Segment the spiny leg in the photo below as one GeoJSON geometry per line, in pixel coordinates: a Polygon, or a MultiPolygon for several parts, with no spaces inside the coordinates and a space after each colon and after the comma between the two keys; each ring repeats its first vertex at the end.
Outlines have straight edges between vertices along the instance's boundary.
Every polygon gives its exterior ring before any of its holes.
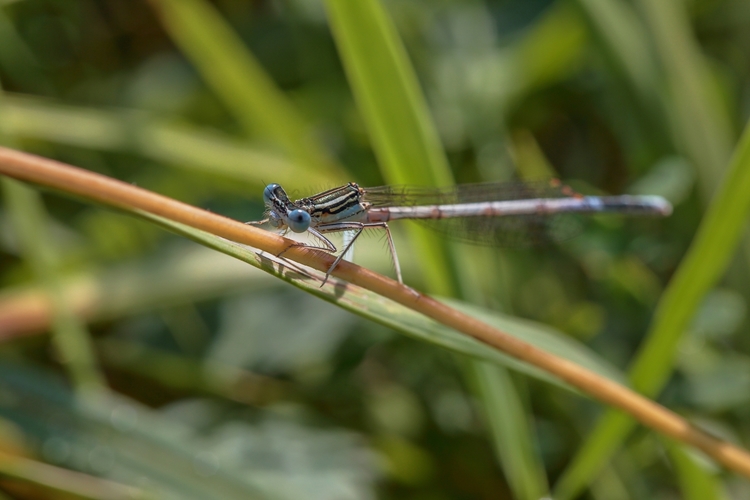
{"type": "MultiPolygon", "coordinates": [[[[337,250],[335,245],[319,231],[314,228],[310,227],[306,230],[314,236],[326,246],[311,245],[301,242],[295,242],[276,255],[276,257],[283,258],[282,255],[292,248],[295,247],[302,247],[315,250],[319,250],[334,254],[337,250]]],[[[259,221],[250,221],[244,223],[248,225],[261,225],[268,222],[270,218],[266,218],[259,221]]],[[[325,284],[333,268],[339,263],[340,256],[329,269],[321,286],[325,284]]],[[[286,235],[289,230],[287,227],[281,234],[282,236],[286,235]]],[[[361,223],[356,226],[361,231],[361,223]]],[[[351,243],[347,246],[347,250],[351,247],[351,243]]]]}
{"type": "MultiPolygon", "coordinates": [[[[325,277],[321,286],[322,287],[327,281],[330,275],[335,268],[342,259],[347,252],[353,245],[356,240],[362,233],[364,231],[365,225],[360,223],[349,223],[352,224],[358,224],[359,228],[355,235],[351,239],[348,244],[343,250],[337,257],[326,273],[325,277]]],[[[343,231],[348,229],[339,229],[343,231]]]]}
{"type": "Polygon", "coordinates": [[[385,229],[391,254],[399,283],[403,284],[400,266],[391,233],[386,222],[361,223],[357,222],[344,222],[342,223],[336,223],[323,226],[318,226],[318,230],[322,233],[343,231],[350,230],[357,230],[357,233],[353,236],[351,240],[334,262],[327,272],[325,282],[330,274],[342,259],[346,252],[351,248],[355,241],[365,229],[372,228],[381,228],[385,229]]]}
{"type": "Polygon", "coordinates": [[[320,240],[325,246],[310,245],[306,243],[302,242],[296,242],[291,246],[289,248],[293,246],[305,247],[311,249],[320,250],[325,251],[329,253],[335,253],[337,250],[336,246],[318,230],[311,227],[307,229],[307,233],[308,232],[320,240]]]}
{"type": "Polygon", "coordinates": [[[393,261],[398,281],[401,285],[403,282],[400,265],[396,251],[395,246],[389,227],[385,221],[381,223],[377,223],[377,225],[382,225],[386,232],[389,247],[393,261]]]}

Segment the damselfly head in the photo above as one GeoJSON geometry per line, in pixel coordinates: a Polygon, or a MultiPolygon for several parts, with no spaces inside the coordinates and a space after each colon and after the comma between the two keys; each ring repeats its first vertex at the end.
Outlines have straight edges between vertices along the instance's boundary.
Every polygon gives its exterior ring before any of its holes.
{"type": "Polygon", "coordinates": [[[263,196],[264,202],[267,208],[267,215],[269,224],[273,227],[279,229],[284,229],[287,225],[287,217],[284,216],[289,212],[289,207],[291,203],[284,189],[278,184],[274,183],[267,185],[264,189],[263,196]]]}
{"type": "Polygon", "coordinates": [[[273,183],[266,186],[263,193],[264,202],[267,206],[272,207],[281,205],[282,206],[286,206],[289,202],[288,196],[282,187],[279,184],[273,183]]]}

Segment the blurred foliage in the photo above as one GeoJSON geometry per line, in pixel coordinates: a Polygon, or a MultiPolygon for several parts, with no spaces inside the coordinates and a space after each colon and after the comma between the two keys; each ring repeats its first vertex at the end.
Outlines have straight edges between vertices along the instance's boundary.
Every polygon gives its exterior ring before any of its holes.
{"type": "MultiPolygon", "coordinates": [[[[458,306],[564,356],[623,380],[646,335],[663,292],[685,255],[750,115],[750,4],[743,0],[525,0],[364,0],[357,2],[310,0],[6,0],[0,2],[0,142],[124,180],[240,220],[260,219],[262,185],[273,181],[302,196],[352,179],[366,186],[400,181],[417,184],[559,177],[584,192],[661,194],[676,204],[668,220],[595,219],[581,236],[553,248],[527,251],[448,245],[404,227],[393,227],[407,283],[459,298],[458,306]]],[[[373,301],[369,322],[149,223],[52,193],[41,193],[46,215],[37,198],[4,188],[0,230],[0,497],[58,498],[538,498],[551,488],[563,498],[748,498],[750,485],[692,452],[640,429],[629,435],[600,422],[602,407],[495,352],[373,301]],[[110,390],[80,390],[102,378],[110,390]]],[[[750,364],[747,305],[750,294],[750,243],[744,242],[725,274],[723,262],[734,252],[730,237],[719,263],[705,262],[711,279],[680,285],[692,301],[672,338],[680,344],[641,364],[632,381],[712,433],[747,445],[750,432],[750,364]]],[[[357,247],[356,262],[392,274],[383,242],[370,237],[357,247]]],[[[363,295],[343,307],[363,310],[371,299],[363,295]]],[[[732,198],[715,203],[732,209],[732,198]]]]}

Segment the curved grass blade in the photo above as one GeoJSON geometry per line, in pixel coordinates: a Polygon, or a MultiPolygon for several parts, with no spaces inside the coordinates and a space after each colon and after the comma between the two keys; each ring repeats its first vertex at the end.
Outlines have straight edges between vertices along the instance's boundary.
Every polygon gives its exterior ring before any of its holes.
{"type": "Polygon", "coordinates": [[[286,185],[316,185],[320,183],[340,184],[344,176],[334,172],[312,170],[303,163],[290,161],[280,154],[254,147],[241,140],[191,125],[152,117],[145,113],[130,109],[111,109],[107,110],[72,106],[49,100],[11,94],[7,94],[3,101],[3,111],[0,115],[0,130],[19,139],[30,138],[102,151],[127,152],[134,153],[154,161],[177,167],[219,174],[258,186],[258,197],[268,180],[268,172],[273,171],[274,181],[286,185]]]}
{"type": "MultiPolygon", "coordinates": [[[[326,4],[332,31],[359,109],[365,121],[379,165],[387,183],[441,186],[453,184],[452,176],[437,133],[405,50],[391,21],[378,0],[363,0],[355,2],[344,0],[328,0],[326,4]]],[[[454,286],[447,270],[451,269],[440,239],[423,228],[409,224],[415,250],[423,259],[422,271],[430,290],[441,295],[453,295],[454,286]]]]}
{"type": "Polygon", "coordinates": [[[507,481],[518,499],[535,500],[548,496],[548,483],[544,467],[532,440],[535,435],[530,428],[530,412],[524,405],[509,372],[505,368],[482,361],[468,363],[467,371],[474,375],[474,384],[488,418],[487,424],[493,436],[495,450],[505,473],[507,481]]]}
{"type": "MultiPolygon", "coordinates": [[[[634,388],[647,396],[657,395],[672,373],[675,353],[679,343],[704,296],[710,291],[725,272],[737,248],[750,212],[750,125],[749,123],[735,151],[726,175],[703,219],[688,252],[668,286],[657,307],[649,333],[630,371],[629,378],[634,388]]],[[[563,500],[575,497],[612,455],[635,425],[634,421],[620,412],[609,410],[598,423],[556,486],[555,498],[563,500]]]]}
{"type": "Polygon", "coordinates": [[[285,149],[295,161],[310,168],[321,175],[341,176],[344,170],[316,143],[311,126],[300,116],[284,94],[278,89],[270,77],[212,5],[204,0],[150,0],[172,38],[196,67],[206,81],[224,102],[227,108],[245,128],[248,133],[267,135],[285,149]]]}
{"type": "MultiPolygon", "coordinates": [[[[372,292],[349,284],[343,294],[333,277],[321,287],[323,273],[309,269],[219,237],[152,215],[138,212],[142,217],[206,246],[241,260],[272,274],[297,287],[363,317],[385,325],[411,337],[449,349],[455,352],[501,365],[566,388],[570,387],[544,372],[508,356],[454,330],[372,292]]],[[[446,300],[450,305],[470,314],[532,344],[593,370],[599,374],[622,383],[624,379],[617,371],[587,348],[549,327],[531,322],[505,316],[453,300],[446,300]]]]}

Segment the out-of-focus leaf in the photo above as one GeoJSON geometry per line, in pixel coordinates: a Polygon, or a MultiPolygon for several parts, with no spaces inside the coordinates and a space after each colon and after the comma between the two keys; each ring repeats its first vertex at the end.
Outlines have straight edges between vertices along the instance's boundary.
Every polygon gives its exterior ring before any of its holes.
{"type": "Polygon", "coordinates": [[[298,371],[327,361],[353,326],[353,317],[346,312],[326,304],[313,297],[292,295],[283,300],[278,296],[266,296],[243,296],[227,301],[222,307],[220,324],[216,337],[205,356],[207,361],[230,366],[253,368],[265,373],[281,373],[298,371]],[[288,314],[292,309],[295,314],[288,314]]]}
{"type": "MultiPolygon", "coordinates": [[[[330,494],[337,487],[344,486],[342,475],[348,468],[355,477],[347,481],[350,486],[363,479],[371,481],[374,474],[368,454],[348,435],[342,439],[324,433],[304,436],[308,442],[303,442],[301,432],[283,427],[279,433],[269,424],[256,430],[240,422],[229,422],[210,433],[201,433],[188,422],[182,421],[176,407],[159,413],[124,398],[109,395],[77,403],[58,380],[12,363],[3,363],[0,367],[2,397],[15,403],[0,407],[0,415],[15,422],[38,442],[42,456],[47,461],[129,484],[138,484],[157,499],[212,499],[298,498],[305,487],[330,494]],[[303,446],[309,448],[304,454],[310,458],[287,470],[282,467],[269,467],[269,463],[288,463],[303,446]],[[308,469],[305,464],[314,464],[317,468],[308,469]],[[326,461],[321,460],[321,456],[331,457],[326,461]],[[342,483],[331,481],[334,476],[342,483]]],[[[361,493],[350,487],[342,498],[362,498],[361,493]]],[[[331,498],[323,493],[310,498],[331,498]]],[[[193,417],[207,412],[189,412],[193,417]]]]}
{"type": "MultiPolygon", "coordinates": [[[[44,75],[38,60],[17,31],[12,21],[4,10],[0,10],[0,65],[12,81],[38,91],[48,93],[53,89],[50,83],[44,75]]],[[[4,3],[10,3],[10,1],[0,2],[0,6],[4,3]]]]}
{"type": "Polygon", "coordinates": [[[165,27],[175,42],[196,67],[206,81],[224,102],[227,108],[248,131],[268,137],[284,148],[295,161],[324,176],[341,176],[343,171],[316,142],[313,130],[276,86],[269,76],[211,4],[203,0],[149,0],[158,12],[165,27]]]}
{"type": "Polygon", "coordinates": [[[691,333],[701,340],[724,338],[736,332],[745,319],[747,311],[747,305],[743,297],[737,292],[727,289],[716,289],[707,294],[691,326],[691,333]]]}
{"type": "Polygon", "coordinates": [[[54,344],[78,389],[85,393],[101,389],[105,384],[104,379],[98,368],[87,329],[68,307],[67,299],[62,292],[59,259],[51,242],[47,240],[46,222],[47,216],[43,202],[38,192],[15,180],[3,177],[0,182],[7,207],[25,259],[33,270],[36,278],[45,288],[50,298],[50,310],[54,344]]]}
{"type": "MultiPolygon", "coordinates": [[[[233,259],[192,245],[180,245],[144,261],[125,264],[94,274],[80,274],[62,279],[61,286],[71,311],[86,322],[109,321],[147,311],[151,311],[256,289],[274,283],[271,278],[233,259]]],[[[51,304],[48,294],[40,287],[5,288],[0,296],[0,338],[39,333],[48,329],[51,316],[51,304]]]]}
{"type": "Polygon", "coordinates": [[[264,186],[269,180],[269,172],[273,173],[273,181],[284,185],[302,187],[324,183],[338,184],[344,176],[324,170],[319,171],[308,168],[303,162],[292,162],[275,152],[247,145],[244,141],[184,123],[176,123],[152,117],[146,113],[134,110],[118,109],[106,110],[71,106],[31,97],[10,94],[5,98],[0,116],[0,130],[19,138],[31,138],[103,151],[132,152],[152,160],[178,167],[213,173],[248,182],[248,188],[264,186]]]}
{"type": "Polygon", "coordinates": [[[379,160],[379,166],[391,183],[410,184],[446,185],[452,182],[451,174],[414,71],[409,62],[405,50],[391,21],[378,1],[366,0],[355,2],[328,0],[327,4],[332,30],[359,108],[367,124],[370,137],[379,160]]]}
{"type": "Polygon", "coordinates": [[[594,500],[632,500],[633,498],[629,493],[621,477],[618,476],[612,467],[605,467],[597,478],[591,483],[591,495],[594,500]]]}
{"type": "Polygon", "coordinates": [[[678,205],[688,197],[694,187],[696,179],[695,172],[684,158],[677,156],[662,158],[653,168],[653,169],[631,186],[628,192],[635,194],[659,195],[664,197],[674,205],[678,205]]]}
{"type": "Polygon", "coordinates": [[[587,37],[583,20],[564,2],[557,2],[551,6],[512,43],[506,46],[501,43],[506,33],[496,33],[497,27],[487,20],[493,18],[490,5],[455,5],[456,14],[446,19],[454,36],[461,41],[449,50],[439,50],[435,52],[430,91],[433,96],[430,103],[434,110],[437,126],[450,151],[472,146],[484,180],[501,180],[511,178],[513,171],[505,147],[507,130],[502,118],[516,105],[535,93],[564,82],[580,71],[585,62],[587,37]],[[482,43],[464,46],[464,40],[482,39],[482,43]]]}
{"type": "Polygon", "coordinates": [[[660,81],[657,63],[648,39],[646,28],[629,5],[622,0],[576,0],[597,42],[594,46],[605,53],[632,89],[637,100],[637,105],[644,118],[641,123],[651,134],[655,134],[662,142],[670,140],[665,132],[666,116],[666,108],[660,98],[660,81]]]}
{"type": "Polygon", "coordinates": [[[520,178],[529,181],[550,179],[555,177],[554,170],[552,166],[532,134],[527,130],[519,130],[514,132],[512,136],[511,153],[520,178]]]}
{"type": "Polygon", "coordinates": [[[114,338],[109,338],[96,342],[97,350],[103,365],[155,381],[165,387],[217,396],[245,404],[257,406],[267,405],[284,397],[288,392],[288,388],[280,381],[229,365],[193,359],[164,350],[152,348],[138,342],[114,338]]]}
{"type": "MultiPolygon", "coordinates": [[[[560,332],[549,326],[487,310],[477,306],[449,299],[444,299],[449,305],[489,324],[520,338],[548,352],[554,353],[579,365],[587,368],[603,376],[624,384],[625,380],[623,374],[607,362],[600,358],[581,343],[560,332]]],[[[513,365],[506,365],[512,369],[513,365]]]]}
{"type": "Polygon", "coordinates": [[[534,444],[530,439],[534,435],[528,410],[524,406],[507,370],[501,367],[484,362],[473,362],[469,367],[482,402],[488,416],[487,423],[491,430],[495,442],[494,449],[501,455],[500,462],[508,482],[517,499],[536,500],[548,496],[548,485],[544,465],[539,458],[534,444]]]}
{"type": "Polygon", "coordinates": [[[639,0],[638,4],[643,14],[656,47],[660,62],[663,67],[669,88],[667,107],[670,111],[671,126],[677,138],[677,145],[694,164],[701,180],[700,186],[704,199],[710,199],[717,187],[729,159],[734,138],[727,110],[722,102],[710,69],[693,34],[686,5],[676,0],[667,0],[656,2],[649,0],[639,0]]]}
{"type": "Polygon", "coordinates": [[[0,453],[0,485],[10,491],[17,491],[24,497],[38,495],[44,498],[57,498],[75,500],[134,500],[148,498],[144,493],[138,489],[104,480],[91,476],[52,466],[29,459],[0,453]]]}
{"type": "Polygon", "coordinates": [[[662,438],[677,473],[682,496],[686,500],[720,500],[726,498],[722,491],[717,475],[717,470],[704,459],[700,460],[692,450],[686,450],[678,444],[662,438]]]}
{"type": "Polygon", "coordinates": [[[513,58],[516,69],[511,76],[517,83],[517,93],[525,94],[559,81],[579,69],[582,62],[586,38],[585,26],[578,16],[563,3],[552,6],[513,49],[513,58]]]}
{"type": "Polygon", "coordinates": [[[705,367],[701,370],[687,374],[686,387],[688,399],[694,404],[707,411],[718,412],[727,410],[747,403],[750,399],[750,359],[736,355],[729,356],[725,355],[720,357],[715,354],[715,362],[709,367],[705,367]]]}

